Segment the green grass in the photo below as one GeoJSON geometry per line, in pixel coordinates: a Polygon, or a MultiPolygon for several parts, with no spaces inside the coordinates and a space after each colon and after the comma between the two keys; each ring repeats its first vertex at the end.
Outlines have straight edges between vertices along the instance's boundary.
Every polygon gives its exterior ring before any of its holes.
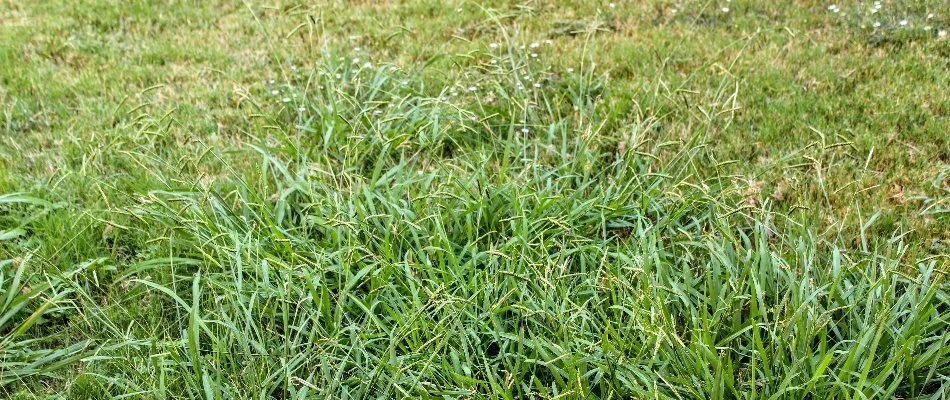
{"type": "Polygon", "coordinates": [[[627,2],[372,2],[87,2],[0,2],[0,396],[19,399],[581,398],[950,398],[950,289],[950,120],[950,7],[943,1],[894,1],[873,12],[871,2],[821,3],[671,1],[627,2]]]}

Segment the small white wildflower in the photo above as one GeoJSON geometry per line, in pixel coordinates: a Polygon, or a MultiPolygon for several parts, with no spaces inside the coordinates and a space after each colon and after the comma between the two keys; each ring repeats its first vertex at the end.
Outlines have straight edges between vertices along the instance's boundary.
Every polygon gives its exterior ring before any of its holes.
{"type": "Polygon", "coordinates": [[[902,26],[904,26],[908,25],[908,21],[906,20],[902,20],[898,23],[902,26]]]}
{"type": "Polygon", "coordinates": [[[947,31],[945,30],[940,30],[938,33],[938,37],[942,38],[947,36],[947,31]]]}
{"type": "Polygon", "coordinates": [[[931,26],[928,25],[923,27],[923,28],[925,31],[929,31],[933,28],[931,26]]]}
{"type": "Polygon", "coordinates": [[[490,48],[495,49],[499,47],[499,44],[497,43],[490,43],[489,46],[490,48]]]}
{"type": "Polygon", "coordinates": [[[540,45],[540,43],[536,42],[532,42],[534,43],[531,43],[530,47],[533,48],[538,48],[540,45]]]}
{"type": "Polygon", "coordinates": [[[552,45],[553,43],[553,41],[549,39],[548,40],[544,40],[544,44],[548,45],[552,45]]]}
{"type": "Polygon", "coordinates": [[[388,69],[391,71],[397,71],[398,69],[398,67],[394,66],[392,66],[388,69]]]}
{"type": "Polygon", "coordinates": [[[361,48],[359,47],[354,47],[353,50],[355,52],[360,52],[361,50],[361,48]]]}
{"type": "Polygon", "coordinates": [[[275,83],[275,80],[271,79],[268,83],[272,85],[275,83]]]}
{"type": "Polygon", "coordinates": [[[497,64],[498,60],[496,59],[492,59],[490,62],[490,64],[497,64]]]}
{"type": "Polygon", "coordinates": [[[538,54],[536,53],[532,53],[529,55],[533,58],[537,58],[538,56],[538,54]]]}
{"type": "Polygon", "coordinates": [[[679,12],[680,11],[676,8],[673,8],[671,11],[672,14],[675,14],[679,12]]]}
{"type": "Polygon", "coordinates": [[[721,11],[724,13],[728,13],[730,10],[730,8],[725,6],[721,8],[721,11]]]}
{"type": "Polygon", "coordinates": [[[291,101],[291,99],[287,97],[285,97],[281,99],[282,102],[287,103],[291,101]]]}
{"type": "Polygon", "coordinates": [[[470,92],[473,92],[477,90],[478,89],[474,86],[472,86],[468,88],[469,93],[470,92]]]}
{"type": "Polygon", "coordinates": [[[928,19],[930,19],[934,18],[935,15],[933,13],[929,13],[926,17],[928,19]]]}
{"type": "Polygon", "coordinates": [[[277,94],[278,96],[279,92],[278,90],[273,90],[272,89],[271,94],[276,96],[277,94]]]}
{"type": "Polygon", "coordinates": [[[539,83],[535,83],[534,82],[533,87],[538,88],[542,87],[541,86],[541,84],[539,83]]]}
{"type": "Polygon", "coordinates": [[[526,127],[525,127],[521,129],[521,132],[525,134],[529,133],[531,131],[526,127]]]}
{"type": "Polygon", "coordinates": [[[363,65],[364,68],[368,68],[371,67],[371,63],[369,62],[365,62],[363,65]]]}
{"type": "Polygon", "coordinates": [[[357,64],[361,61],[360,60],[359,58],[352,58],[351,62],[353,63],[351,64],[357,64]]]}
{"type": "Polygon", "coordinates": [[[611,8],[615,8],[616,6],[616,4],[612,2],[610,4],[609,2],[609,7],[611,8]]]}
{"type": "Polygon", "coordinates": [[[471,121],[476,122],[478,121],[478,118],[475,116],[471,116],[470,119],[471,121]]]}
{"type": "Polygon", "coordinates": [[[294,65],[291,65],[290,68],[290,70],[294,71],[298,68],[294,65]]]}
{"type": "Polygon", "coordinates": [[[298,111],[301,112],[305,111],[305,108],[303,107],[298,107],[298,111]]]}
{"type": "Polygon", "coordinates": [[[569,73],[573,73],[574,72],[574,68],[567,68],[567,72],[569,73]]]}
{"type": "Polygon", "coordinates": [[[878,28],[882,25],[881,24],[880,22],[874,22],[871,27],[878,28]]]}

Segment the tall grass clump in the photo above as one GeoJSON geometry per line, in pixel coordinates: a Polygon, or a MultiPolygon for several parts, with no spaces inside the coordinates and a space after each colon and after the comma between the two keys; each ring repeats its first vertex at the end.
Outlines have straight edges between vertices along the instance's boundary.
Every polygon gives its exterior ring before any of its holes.
{"type": "MultiPolygon", "coordinates": [[[[84,383],[99,392],[154,398],[260,399],[279,398],[940,398],[950,372],[947,288],[939,258],[911,259],[901,237],[852,249],[831,243],[763,207],[751,206],[706,150],[708,125],[729,124],[729,112],[704,112],[685,141],[660,141],[664,117],[641,112],[625,115],[609,101],[609,81],[591,65],[579,65],[576,72],[554,71],[532,60],[530,44],[524,53],[513,46],[479,55],[456,76],[427,79],[424,71],[324,55],[324,64],[287,73],[284,83],[267,83],[247,98],[257,129],[237,157],[212,150],[203,157],[222,160],[224,175],[187,184],[174,177],[134,194],[132,204],[112,209],[127,222],[122,234],[138,238],[141,248],[134,261],[95,276],[75,274],[31,278],[20,271],[27,260],[3,262],[21,268],[3,276],[3,379],[42,373],[49,365],[78,365],[81,345],[49,344],[61,350],[32,353],[31,319],[71,304],[96,303],[95,287],[118,287],[125,306],[77,308],[97,352],[82,357],[84,383]]],[[[729,103],[727,90],[716,103],[729,103]]]]}

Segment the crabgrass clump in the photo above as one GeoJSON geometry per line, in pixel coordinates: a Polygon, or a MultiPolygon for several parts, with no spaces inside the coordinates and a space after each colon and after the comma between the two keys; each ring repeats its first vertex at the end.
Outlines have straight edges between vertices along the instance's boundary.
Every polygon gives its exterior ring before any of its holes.
{"type": "MultiPolygon", "coordinates": [[[[124,95],[96,99],[79,84],[71,93],[87,108],[40,96],[6,106],[4,143],[31,150],[17,164],[0,157],[0,393],[24,399],[56,393],[68,398],[945,398],[950,373],[946,251],[947,171],[913,164],[922,158],[942,160],[939,92],[932,103],[904,112],[861,94],[882,86],[871,67],[854,76],[869,77],[865,84],[817,62],[789,78],[784,62],[818,57],[847,64],[869,49],[825,53],[795,41],[815,25],[852,33],[836,17],[849,9],[814,7],[818,14],[764,2],[526,5],[499,12],[466,3],[436,18],[442,4],[336,5],[338,13],[319,18],[304,5],[226,7],[211,26],[250,42],[219,51],[248,63],[214,63],[216,54],[150,41],[171,31],[213,39],[203,21],[218,14],[209,8],[156,16],[156,7],[116,9],[122,23],[103,22],[97,13],[61,11],[69,16],[43,29],[79,33],[39,41],[76,41],[83,51],[113,49],[128,34],[153,46],[136,52],[144,77],[135,93],[106,79],[103,92],[124,95]],[[894,175],[873,170],[878,158],[910,166],[929,180],[888,197],[901,205],[857,197],[894,175]],[[914,154],[879,149],[908,139],[895,133],[888,142],[861,133],[904,129],[930,137],[914,154]],[[361,34],[343,35],[343,24],[368,23],[361,34]],[[467,12],[486,14],[485,21],[455,21],[467,12]],[[706,47],[690,46],[695,34],[715,43],[706,47]],[[280,31],[279,40],[251,39],[280,31]]],[[[123,56],[96,54],[56,45],[53,72],[123,56]]],[[[942,81],[938,60],[911,61],[917,46],[934,46],[941,38],[881,48],[942,81]]],[[[36,85],[0,70],[1,82],[36,85]]],[[[886,86],[895,96],[910,96],[902,87],[886,86]]]]}

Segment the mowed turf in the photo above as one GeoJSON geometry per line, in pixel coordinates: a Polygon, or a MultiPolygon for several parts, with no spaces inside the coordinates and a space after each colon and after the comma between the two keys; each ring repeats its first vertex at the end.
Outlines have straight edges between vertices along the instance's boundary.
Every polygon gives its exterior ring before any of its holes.
{"type": "Polygon", "coordinates": [[[684,1],[436,2],[130,2],[0,1],[0,396],[7,398],[275,399],[346,398],[852,398],[945,398],[950,384],[950,293],[945,279],[950,267],[950,5],[943,1],[828,2],[684,1]]]}

